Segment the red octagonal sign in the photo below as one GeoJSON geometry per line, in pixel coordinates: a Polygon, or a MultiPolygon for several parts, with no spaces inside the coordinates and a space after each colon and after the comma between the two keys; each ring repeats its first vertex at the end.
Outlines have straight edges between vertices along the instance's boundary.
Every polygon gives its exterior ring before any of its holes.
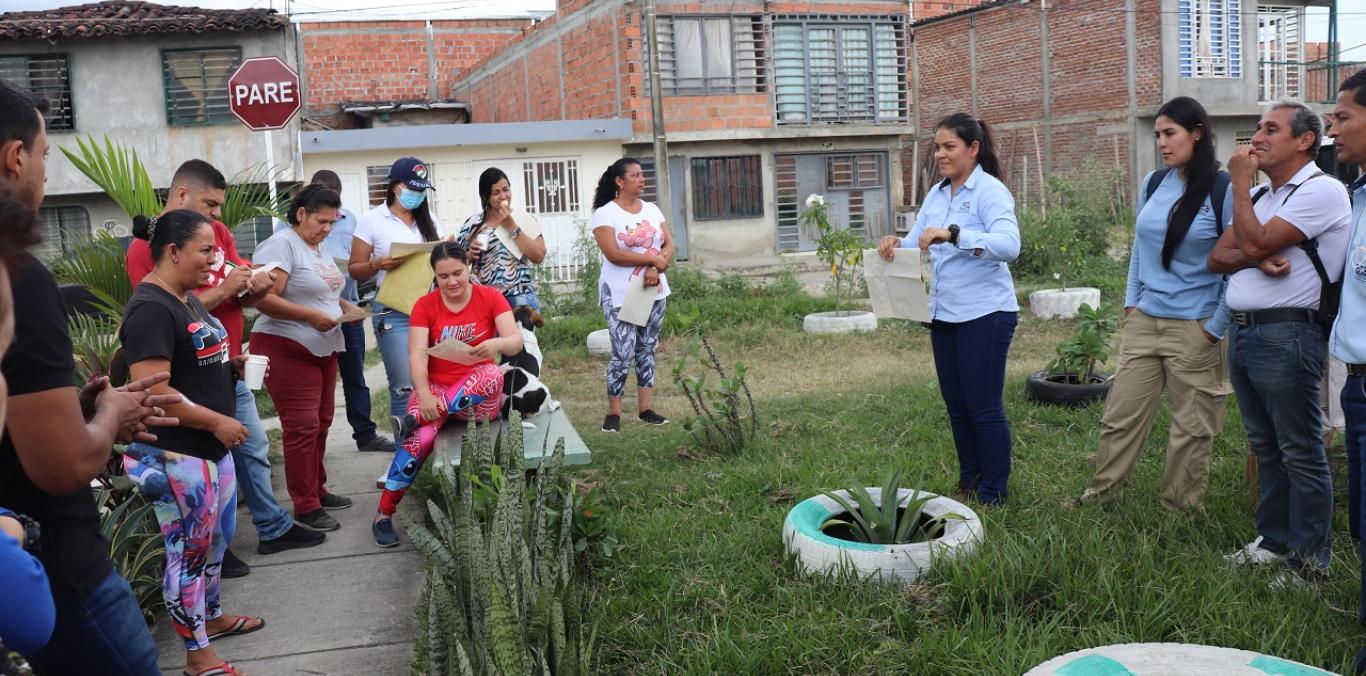
{"type": "Polygon", "coordinates": [[[258,131],[284,128],[301,107],[301,96],[298,75],[277,57],[253,57],[244,61],[229,79],[227,84],[230,108],[233,114],[251,129],[258,131]]]}

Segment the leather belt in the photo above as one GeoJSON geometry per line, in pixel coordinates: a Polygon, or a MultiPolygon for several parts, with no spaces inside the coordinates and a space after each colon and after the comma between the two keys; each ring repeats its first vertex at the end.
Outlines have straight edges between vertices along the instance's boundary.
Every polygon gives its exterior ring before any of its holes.
{"type": "Polygon", "coordinates": [[[1366,364],[1346,364],[1347,373],[1351,376],[1366,376],[1366,364]]]}
{"type": "Polygon", "coordinates": [[[1233,311],[1230,316],[1233,323],[1242,326],[1283,322],[1307,322],[1312,323],[1317,321],[1317,311],[1301,308],[1271,308],[1262,310],[1242,311],[1233,311]]]}

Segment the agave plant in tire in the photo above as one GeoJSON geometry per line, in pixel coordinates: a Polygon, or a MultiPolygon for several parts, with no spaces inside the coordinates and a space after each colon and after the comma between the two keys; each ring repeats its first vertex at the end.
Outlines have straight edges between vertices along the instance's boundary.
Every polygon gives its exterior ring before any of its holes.
{"type": "Polygon", "coordinates": [[[902,474],[899,469],[886,473],[878,498],[874,498],[868,489],[850,480],[850,486],[842,493],[826,491],[821,493],[842,506],[846,512],[829,519],[820,525],[822,531],[833,536],[865,543],[894,545],[927,541],[943,534],[945,522],[951,519],[963,519],[962,515],[950,512],[932,516],[925,514],[925,505],[937,495],[913,489],[908,501],[882,499],[883,496],[900,496],[902,474]]]}
{"type": "Polygon", "coordinates": [[[1103,303],[1096,307],[1086,304],[1080,306],[1077,316],[1077,327],[1075,333],[1056,347],[1055,355],[1046,365],[1044,370],[1031,374],[1026,382],[1026,392],[1032,399],[1044,403],[1068,406],[1082,406],[1105,397],[1110,388],[1112,375],[1096,371],[1097,365],[1105,362],[1109,359],[1111,339],[1120,324],[1110,304],[1103,303]]]}

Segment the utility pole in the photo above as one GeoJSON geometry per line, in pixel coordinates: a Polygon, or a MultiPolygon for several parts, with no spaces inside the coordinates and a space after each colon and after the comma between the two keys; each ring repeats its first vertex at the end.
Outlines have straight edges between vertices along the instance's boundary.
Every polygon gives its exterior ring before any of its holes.
{"type": "Polygon", "coordinates": [[[667,219],[671,218],[671,199],[666,131],[665,132],[658,43],[656,9],[655,0],[645,0],[646,46],[648,57],[652,114],[652,129],[655,166],[656,201],[661,211],[667,219]]]}

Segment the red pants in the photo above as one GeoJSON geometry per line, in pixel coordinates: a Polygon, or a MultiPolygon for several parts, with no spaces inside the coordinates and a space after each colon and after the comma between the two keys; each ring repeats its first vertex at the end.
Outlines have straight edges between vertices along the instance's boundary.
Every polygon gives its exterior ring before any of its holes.
{"type": "Polygon", "coordinates": [[[325,493],[326,473],[323,462],[327,434],[333,419],[337,370],[337,354],[319,358],[297,342],[269,334],[252,334],[250,343],[251,353],[267,356],[270,361],[265,386],[273,401],[281,422],[287,490],[294,504],[295,515],[300,515],[320,509],[320,499],[325,493]]]}

